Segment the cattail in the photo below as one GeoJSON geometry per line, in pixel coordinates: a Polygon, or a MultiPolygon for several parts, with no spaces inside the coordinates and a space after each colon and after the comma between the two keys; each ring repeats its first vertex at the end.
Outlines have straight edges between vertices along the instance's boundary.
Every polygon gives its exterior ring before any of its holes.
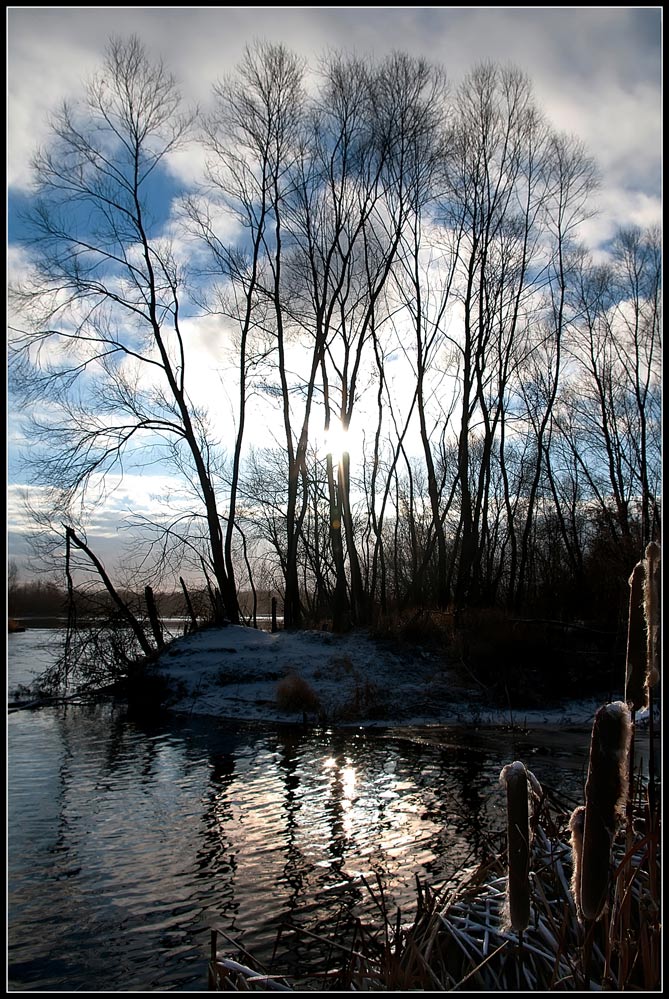
{"type": "Polygon", "coordinates": [[[646,666],[647,662],[647,646],[643,604],[645,565],[644,561],[640,561],[635,566],[629,579],[630,593],[626,663],[625,699],[632,710],[639,711],[647,706],[646,666]]]}
{"type": "Polygon", "coordinates": [[[543,790],[540,783],[532,771],[528,769],[526,770],[531,792],[533,797],[540,801],[543,799],[543,790]]]}
{"type": "Polygon", "coordinates": [[[531,807],[531,812],[530,825],[531,833],[535,829],[539,816],[544,798],[543,790],[540,783],[532,771],[526,768],[527,778],[528,778],[529,800],[531,807]]]}
{"type": "Polygon", "coordinates": [[[585,812],[580,881],[580,904],[584,918],[592,920],[598,919],[604,908],[608,892],[611,847],[618,823],[622,815],[627,795],[628,777],[628,759],[631,730],[629,709],[625,703],[618,701],[601,707],[596,713],[592,731],[588,774],[585,791],[585,812]]]}
{"type": "Polygon", "coordinates": [[[528,778],[526,768],[522,762],[516,761],[503,768],[500,774],[500,782],[505,784],[507,793],[507,843],[508,855],[507,920],[511,928],[517,932],[522,932],[528,925],[530,912],[529,868],[530,864],[530,836],[528,794],[528,778]]]}
{"type": "Polygon", "coordinates": [[[644,608],[646,621],[647,641],[647,686],[652,687],[658,682],[660,674],[660,646],[661,638],[660,615],[661,591],[661,549],[657,543],[651,542],[647,547],[645,553],[646,567],[644,593],[644,608]]]}
{"type": "Polygon", "coordinates": [[[585,806],[581,805],[574,809],[570,818],[569,827],[571,835],[572,865],[572,876],[571,887],[578,917],[582,920],[581,893],[581,871],[583,844],[583,834],[585,818],[585,806]]]}

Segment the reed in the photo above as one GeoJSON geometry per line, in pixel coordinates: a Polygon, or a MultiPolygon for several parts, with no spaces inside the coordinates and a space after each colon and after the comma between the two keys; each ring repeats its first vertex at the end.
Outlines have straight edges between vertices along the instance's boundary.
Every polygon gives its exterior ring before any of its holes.
{"type": "Polygon", "coordinates": [[[585,813],[580,868],[580,907],[584,918],[595,921],[602,915],[608,898],[612,843],[626,803],[628,788],[628,762],[631,726],[629,709],[625,703],[618,701],[603,706],[596,712],[591,737],[588,775],[585,790],[585,813]]]}
{"type": "MultiPolygon", "coordinates": [[[[378,917],[369,921],[357,920],[352,938],[321,936],[291,921],[281,928],[270,969],[259,964],[238,944],[229,956],[237,965],[213,954],[211,967],[220,974],[210,988],[219,991],[267,991],[275,981],[297,992],[424,991],[522,991],[657,990],[660,985],[661,957],[661,891],[658,824],[637,834],[630,846],[617,839],[612,852],[616,888],[610,918],[589,925],[587,949],[570,890],[570,860],[575,844],[568,842],[569,827],[581,822],[553,800],[550,793],[542,796],[532,847],[531,919],[523,934],[522,949],[506,921],[508,853],[489,842],[490,856],[437,889],[417,881],[415,912],[392,908],[379,881],[377,889],[363,881],[377,903],[378,917]],[[302,963],[300,943],[317,947],[317,970],[302,963]]],[[[641,785],[634,807],[638,819],[645,810],[641,785]]]]}
{"type": "Polygon", "coordinates": [[[582,920],[581,893],[580,887],[583,845],[583,837],[585,817],[585,806],[580,805],[572,812],[569,822],[569,826],[572,857],[572,870],[571,889],[578,917],[582,920]]]}
{"type": "Polygon", "coordinates": [[[647,547],[645,553],[644,607],[647,641],[647,687],[652,687],[658,682],[660,674],[660,661],[661,623],[660,618],[661,596],[661,549],[657,543],[651,542],[647,547]]]}
{"type": "Polygon", "coordinates": [[[635,565],[629,580],[630,591],[626,661],[625,700],[633,711],[639,711],[647,706],[647,647],[644,605],[645,561],[640,561],[635,565]]]}
{"type": "Polygon", "coordinates": [[[528,775],[524,764],[518,760],[502,768],[499,781],[506,787],[507,801],[507,850],[508,864],[507,887],[507,914],[509,927],[519,933],[526,929],[530,915],[530,888],[529,881],[530,859],[530,839],[528,775]]]}

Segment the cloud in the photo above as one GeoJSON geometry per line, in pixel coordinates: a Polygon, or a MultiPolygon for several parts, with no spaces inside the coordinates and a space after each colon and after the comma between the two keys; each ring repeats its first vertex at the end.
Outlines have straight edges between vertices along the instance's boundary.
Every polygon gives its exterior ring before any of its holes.
{"type": "MultiPolygon", "coordinates": [[[[122,561],[137,551],[137,532],[130,527],[141,520],[161,522],[180,515],[201,512],[197,502],[185,485],[179,485],[172,475],[143,470],[140,474],[109,475],[97,482],[104,500],[91,511],[86,523],[86,537],[92,549],[110,572],[115,573],[122,561]]],[[[50,511],[50,495],[47,487],[13,482],[7,487],[7,556],[15,559],[23,570],[27,569],[32,549],[30,539],[44,532],[31,515],[31,510],[44,515],[50,511]]]]}
{"type": "Polygon", "coordinates": [[[8,23],[8,87],[7,98],[8,120],[7,181],[10,187],[28,188],[31,180],[29,164],[36,147],[46,141],[49,132],[48,117],[65,99],[71,99],[81,92],[81,80],[96,68],[98,61],[98,50],[90,46],[86,37],[77,37],[77,33],[64,34],[57,30],[54,38],[49,29],[54,23],[55,11],[42,10],[43,21],[31,18],[25,24],[18,9],[9,12],[8,23]]]}
{"type": "MultiPolygon", "coordinates": [[[[312,64],[330,47],[380,57],[398,49],[442,63],[455,86],[478,61],[511,62],[527,73],[546,112],[557,127],[578,134],[601,164],[607,181],[619,185],[624,174],[649,194],[658,190],[660,172],[661,8],[472,8],[257,8],[159,8],[15,9],[8,13],[8,179],[11,186],[24,187],[29,183],[29,155],[34,143],[46,137],[45,113],[62,98],[77,94],[81,79],[99,64],[109,37],[136,33],[155,57],[162,56],[179,83],[188,103],[206,109],[211,105],[212,83],[234,70],[246,46],[258,38],[283,43],[312,64]]],[[[176,155],[172,166],[181,179],[192,180],[202,167],[196,152],[176,155]]]]}
{"type": "Polygon", "coordinates": [[[580,226],[579,237],[586,245],[594,248],[593,257],[598,262],[603,262],[608,259],[608,245],[618,228],[637,227],[644,229],[659,225],[662,207],[660,198],[648,196],[641,191],[611,186],[600,192],[597,198],[598,212],[580,226]]]}
{"type": "Polygon", "coordinates": [[[26,279],[31,271],[30,253],[22,247],[16,244],[10,244],[7,249],[7,257],[6,261],[7,273],[11,280],[16,282],[20,282],[26,279]]]}

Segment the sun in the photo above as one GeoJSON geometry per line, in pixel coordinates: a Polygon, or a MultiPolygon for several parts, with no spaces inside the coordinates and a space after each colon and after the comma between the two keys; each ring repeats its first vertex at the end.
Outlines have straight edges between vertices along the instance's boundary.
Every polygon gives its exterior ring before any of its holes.
{"type": "Polygon", "coordinates": [[[341,463],[344,454],[350,454],[351,446],[353,438],[350,432],[344,428],[341,422],[338,418],[331,419],[329,428],[324,432],[321,450],[326,455],[331,455],[333,463],[341,463]]]}

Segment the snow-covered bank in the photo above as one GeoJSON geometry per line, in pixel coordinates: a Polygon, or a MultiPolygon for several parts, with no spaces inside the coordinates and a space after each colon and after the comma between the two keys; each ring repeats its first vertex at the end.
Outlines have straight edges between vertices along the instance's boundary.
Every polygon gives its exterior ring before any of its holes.
{"type": "Polygon", "coordinates": [[[533,710],[514,710],[514,706],[495,709],[483,706],[473,680],[468,684],[461,668],[447,666],[441,657],[424,651],[392,648],[359,631],[344,635],[313,631],[272,633],[243,627],[210,628],[174,641],[159,658],[157,671],[168,680],[172,691],[171,710],[248,721],[259,720],[281,722],[310,720],[336,724],[399,726],[451,724],[504,725],[589,725],[602,701],[594,698],[533,710]]]}

